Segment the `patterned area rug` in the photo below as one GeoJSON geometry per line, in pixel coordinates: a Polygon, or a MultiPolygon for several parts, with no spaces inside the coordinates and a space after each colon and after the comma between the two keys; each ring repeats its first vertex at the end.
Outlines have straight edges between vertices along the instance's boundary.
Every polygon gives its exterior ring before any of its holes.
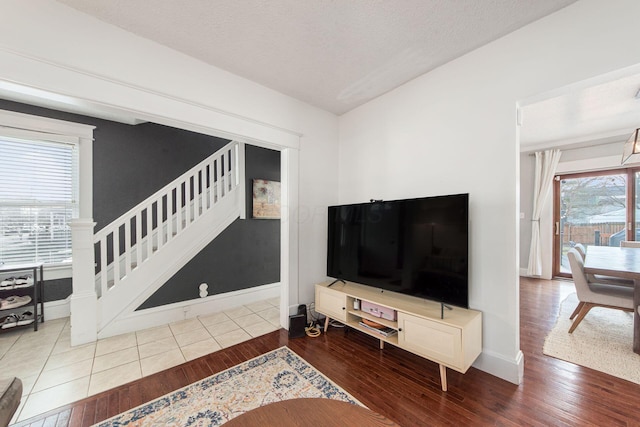
{"type": "Polygon", "coordinates": [[[363,405],[286,347],[282,347],[180,389],[95,425],[102,427],[129,426],[218,426],[235,417],[260,406],[274,402],[296,398],[324,398],[340,400],[359,405],[363,405]]]}
{"type": "Polygon", "coordinates": [[[572,334],[567,333],[572,323],[569,317],[579,302],[575,293],[570,295],[562,302],[559,316],[556,324],[546,339],[543,349],[544,354],[596,370],[636,383],[640,384],[640,355],[633,352],[633,313],[624,312],[620,310],[601,308],[592,308],[572,334]]]}

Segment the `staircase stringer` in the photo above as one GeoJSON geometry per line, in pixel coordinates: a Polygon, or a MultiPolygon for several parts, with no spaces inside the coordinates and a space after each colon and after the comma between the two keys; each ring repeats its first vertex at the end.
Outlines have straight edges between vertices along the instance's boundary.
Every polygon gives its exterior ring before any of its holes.
{"type": "MultiPolygon", "coordinates": [[[[181,217],[186,225],[186,220],[187,212],[193,212],[193,207],[196,203],[192,200],[188,206],[182,208],[180,214],[176,213],[172,215],[171,220],[163,222],[161,227],[156,228],[148,235],[142,238],[139,244],[135,244],[131,245],[131,254],[124,253],[119,256],[119,268],[120,272],[126,271],[126,263],[130,261],[131,270],[138,268],[138,262],[137,251],[141,250],[141,266],[145,263],[151,254],[152,256],[158,249],[158,239],[165,241],[169,238],[169,233],[171,233],[171,239],[177,234],[176,230],[185,228],[177,225],[181,217]]],[[[115,284],[114,261],[107,266],[106,271],[107,279],[104,281],[107,285],[107,290],[115,284]]],[[[102,277],[104,273],[100,271],[95,275],[96,281],[96,292],[99,299],[102,294],[103,279],[102,277]]],[[[241,207],[241,210],[240,219],[245,208],[241,207]]],[[[128,276],[126,275],[121,278],[125,280],[128,276]]],[[[195,219],[191,218],[189,222],[193,222],[195,219]]]]}
{"type": "Polygon", "coordinates": [[[212,208],[199,218],[197,222],[193,224],[174,237],[170,243],[162,247],[140,266],[132,270],[120,285],[107,290],[101,297],[98,306],[98,337],[108,336],[108,326],[119,317],[134,311],[179,270],[240,216],[239,198],[245,196],[235,187],[212,208]]]}

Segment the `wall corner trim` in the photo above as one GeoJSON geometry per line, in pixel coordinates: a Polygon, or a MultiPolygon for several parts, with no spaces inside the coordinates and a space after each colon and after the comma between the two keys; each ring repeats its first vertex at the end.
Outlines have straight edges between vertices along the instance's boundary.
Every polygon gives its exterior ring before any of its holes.
{"type": "Polygon", "coordinates": [[[508,358],[502,355],[484,349],[472,366],[478,369],[517,385],[521,384],[523,380],[524,370],[524,355],[520,349],[514,358],[508,358]]]}

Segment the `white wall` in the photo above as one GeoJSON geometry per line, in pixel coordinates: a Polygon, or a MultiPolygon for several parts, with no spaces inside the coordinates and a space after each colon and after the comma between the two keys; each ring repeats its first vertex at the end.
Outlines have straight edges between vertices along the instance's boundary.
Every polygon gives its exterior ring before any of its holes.
{"type": "Polygon", "coordinates": [[[483,353],[475,366],[513,382],[520,382],[522,364],[519,340],[519,294],[518,290],[519,254],[519,153],[515,112],[518,101],[574,82],[640,62],[634,18],[640,13],[640,3],[633,0],[618,0],[606,3],[599,0],[582,0],[567,8],[443,66],[355,110],[340,117],[340,173],[339,188],[340,202],[361,202],[371,198],[392,199],[464,192],[470,192],[470,306],[483,312],[483,353]]]}
{"type": "Polygon", "coordinates": [[[312,301],[313,283],[325,277],[325,206],[333,203],[363,201],[372,198],[388,199],[463,192],[471,193],[471,306],[484,312],[484,352],[476,366],[517,383],[522,365],[519,349],[518,296],[518,213],[519,163],[515,113],[516,101],[583,79],[640,62],[635,29],[640,3],[633,0],[582,0],[561,11],[433,71],[340,118],[338,149],[338,120],[330,114],[86,16],[51,0],[3,0],[0,4],[0,82],[15,82],[117,109],[123,109],[164,124],[207,133],[299,149],[298,215],[299,221],[298,284],[290,294],[290,304],[312,301]]]}
{"type": "Polygon", "coordinates": [[[299,262],[293,269],[295,286],[290,289],[289,304],[307,303],[313,300],[313,284],[325,279],[326,220],[320,212],[337,201],[337,120],[336,116],[219,69],[206,64],[97,20],[51,0],[2,0],[0,8],[3,24],[0,28],[0,84],[10,82],[63,95],[85,104],[110,108],[163,124],[272,147],[290,147],[297,151],[299,175],[296,191],[298,206],[292,206],[292,220],[299,221],[299,228],[291,235],[300,242],[293,255],[299,262]]]}

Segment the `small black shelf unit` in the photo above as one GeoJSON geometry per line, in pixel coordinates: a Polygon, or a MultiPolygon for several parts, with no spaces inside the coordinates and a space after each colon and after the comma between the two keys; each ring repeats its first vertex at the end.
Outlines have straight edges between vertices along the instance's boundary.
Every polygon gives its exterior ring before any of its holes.
{"type": "Polygon", "coordinates": [[[34,331],[38,331],[38,321],[44,322],[44,312],[43,263],[30,263],[27,264],[0,265],[0,282],[4,281],[21,272],[32,275],[33,281],[31,285],[19,287],[10,286],[4,287],[0,287],[0,298],[4,299],[11,296],[22,296],[29,295],[31,298],[31,303],[12,308],[0,309],[0,319],[13,314],[24,312],[25,307],[33,307],[33,317],[34,321],[25,325],[18,325],[4,329],[0,329],[0,333],[27,326],[33,325],[34,331]]]}

